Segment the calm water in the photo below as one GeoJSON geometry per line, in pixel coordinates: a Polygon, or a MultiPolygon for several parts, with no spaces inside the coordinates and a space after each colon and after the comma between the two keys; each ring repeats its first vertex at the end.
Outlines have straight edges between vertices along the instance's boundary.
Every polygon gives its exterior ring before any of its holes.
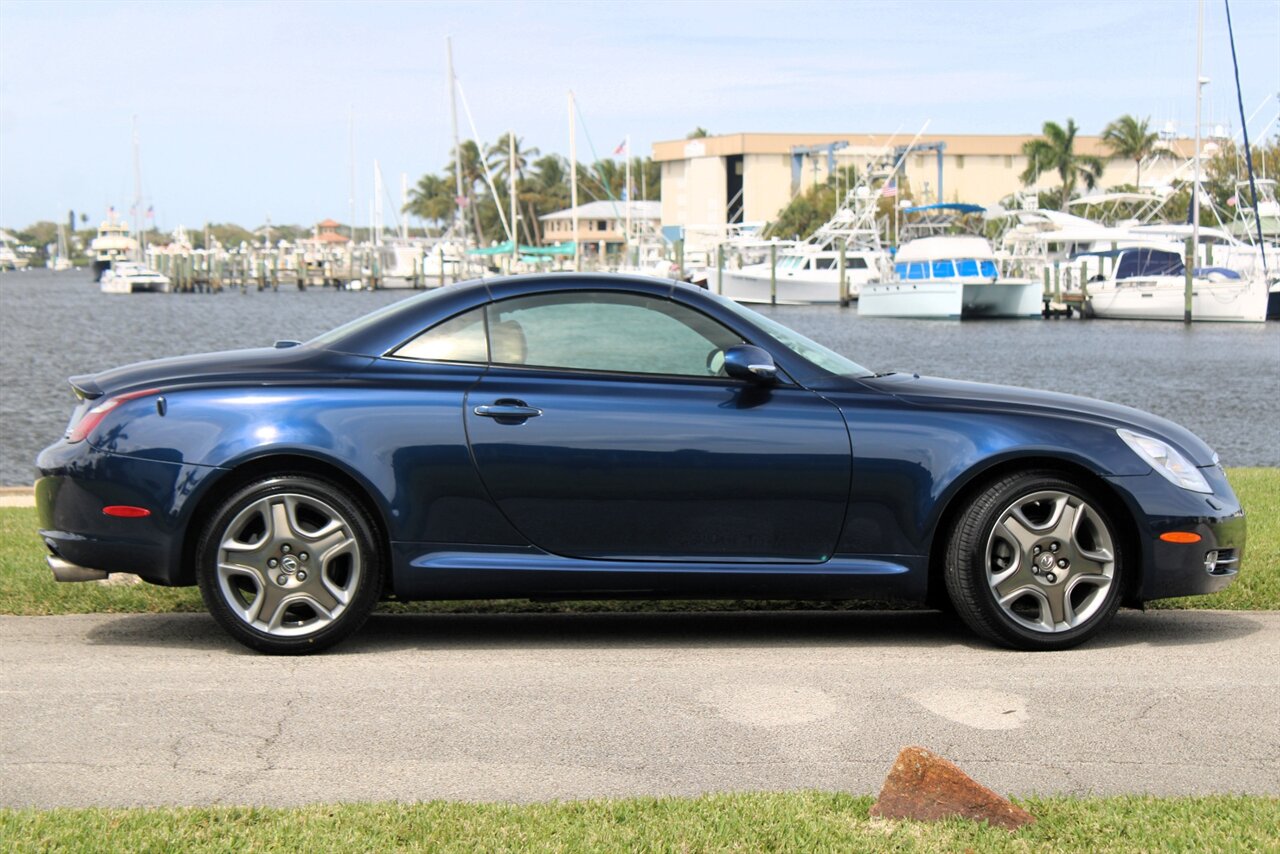
{"type": "MultiPolygon", "coordinates": [[[[897,369],[972,380],[1038,387],[1125,403],[1166,416],[1194,430],[1219,451],[1226,465],[1280,465],[1280,323],[1224,325],[1062,320],[952,322],[859,318],[855,310],[829,307],[778,307],[769,314],[875,370],[897,369]]],[[[0,274],[0,485],[30,484],[36,453],[62,433],[74,401],[65,377],[150,358],[270,344],[280,338],[306,339],[351,318],[408,295],[407,291],[351,292],[284,290],[249,294],[104,296],[85,272],[30,272],[0,274]]]]}

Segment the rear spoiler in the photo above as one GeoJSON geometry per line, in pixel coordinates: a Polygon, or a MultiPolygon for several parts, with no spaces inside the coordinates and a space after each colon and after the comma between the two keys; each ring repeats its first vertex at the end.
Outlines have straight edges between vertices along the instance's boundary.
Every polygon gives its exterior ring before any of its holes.
{"type": "Polygon", "coordinates": [[[92,400],[101,397],[104,393],[102,389],[97,383],[94,375],[77,375],[69,378],[69,382],[73,389],[77,397],[81,400],[92,400]]]}

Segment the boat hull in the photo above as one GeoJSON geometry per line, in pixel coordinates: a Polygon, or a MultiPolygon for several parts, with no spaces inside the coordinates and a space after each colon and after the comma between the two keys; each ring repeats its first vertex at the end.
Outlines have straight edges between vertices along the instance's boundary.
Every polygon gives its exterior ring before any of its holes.
{"type": "MultiPolygon", "coordinates": [[[[841,302],[839,271],[789,271],[779,270],[776,279],[776,302],[791,304],[835,304],[841,302]]],[[[769,303],[774,301],[770,273],[767,264],[762,269],[750,267],[734,270],[724,270],[722,274],[722,294],[738,302],[751,303],[769,303]]],[[[849,298],[856,300],[870,276],[866,271],[846,271],[849,298]]],[[[715,274],[708,277],[708,287],[715,289],[715,274]]]]}
{"type": "Polygon", "coordinates": [[[1041,289],[1039,283],[1030,281],[988,282],[967,283],[954,280],[925,280],[919,281],[876,283],[864,287],[859,303],[859,315],[909,318],[944,319],[987,317],[996,318],[1027,318],[1041,316],[1041,289]]]}
{"type": "MultiPolygon", "coordinates": [[[[1128,284],[1099,290],[1090,294],[1090,307],[1094,317],[1111,319],[1183,321],[1185,308],[1185,286],[1180,279],[1170,278],[1162,281],[1128,284]]],[[[1221,282],[1210,282],[1199,280],[1193,287],[1191,314],[1194,321],[1223,322],[1263,322],[1267,317],[1269,294],[1260,280],[1221,282]]]]}

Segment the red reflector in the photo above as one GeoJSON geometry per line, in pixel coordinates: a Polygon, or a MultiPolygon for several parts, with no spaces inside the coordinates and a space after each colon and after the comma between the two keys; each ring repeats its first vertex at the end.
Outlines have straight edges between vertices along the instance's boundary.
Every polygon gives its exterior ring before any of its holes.
{"type": "Polygon", "coordinates": [[[150,516],[151,510],[141,507],[125,505],[111,505],[103,508],[104,515],[126,518],[138,518],[150,516]]]}
{"type": "Polygon", "coordinates": [[[1167,532],[1160,535],[1162,541],[1179,544],[1193,544],[1201,541],[1201,535],[1191,532],[1173,531],[1175,532],[1167,532]]]}

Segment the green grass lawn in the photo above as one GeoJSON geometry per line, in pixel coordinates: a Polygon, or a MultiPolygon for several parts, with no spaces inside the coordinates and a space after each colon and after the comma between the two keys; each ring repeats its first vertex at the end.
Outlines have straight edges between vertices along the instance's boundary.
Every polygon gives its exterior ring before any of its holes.
{"type": "MultiPolygon", "coordinates": [[[[0,508],[0,614],[39,615],[83,613],[164,612],[204,610],[198,592],[193,588],[170,589],[149,585],[62,584],[54,581],[44,562],[45,550],[36,535],[35,510],[26,508],[0,508]]],[[[1249,538],[1242,571],[1235,583],[1219,594],[1158,602],[1153,607],[1252,610],[1280,609],[1280,469],[1274,468],[1231,469],[1229,476],[1249,516],[1249,538]]],[[[714,610],[813,607],[852,607],[858,603],[727,602],[615,602],[535,603],[519,600],[475,602],[386,603],[383,610],[403,612],[449,612],[714,610]]]]}
{"type": "Polygon", "coordinates": [[[0,846],[9,851],[364,851],[501,852],[554,851],[651,852],[848,852],[857,851],[1102,852],[1276,851],[1280,799],[1260,797],[1151,798],[1147,797],[1029,799],[1018,802],[1038,818],[1037,823],[1014,833],[959,820],[936,823],[891,822],[868,817],[872,798],[819,792],[708,795],[695,798],[644,798],[521,805],[452,803],[327,805],[288,809],[228,807],[168,809],[0,810],[0,846]]]}

